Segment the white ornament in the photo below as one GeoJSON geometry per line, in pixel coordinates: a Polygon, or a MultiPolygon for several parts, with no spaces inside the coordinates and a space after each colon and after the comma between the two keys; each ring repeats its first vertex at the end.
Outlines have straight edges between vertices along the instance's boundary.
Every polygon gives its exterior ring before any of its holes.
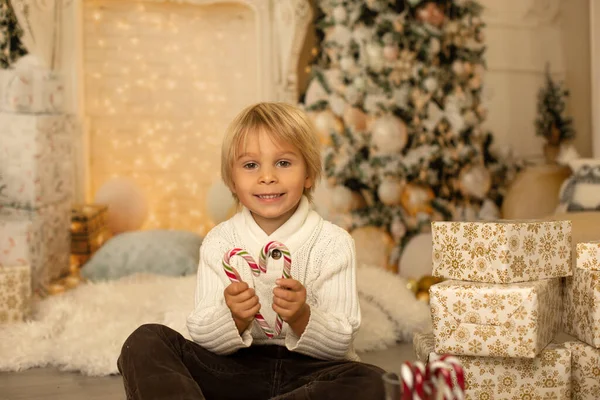
{"type": "Polygon", "coordinates": [[[489,170],[483,165],[479,164],[477,165],[469,166],[464,168],[459,175],[459,186],[463,195],[470,196],[480,199],[484,199],[491,187],[491,176],[489,170]]]}
{"type": "Polygon", "coordinates": [[[397,59],[400,52],[397,46],[395,45],[386,45],[383,50],[383,54],[387,61],[393,61],[397,59]]]}
{"type": "Polygon", "coordinates": [[[364,78],[360,76],[359,76],[355,78],[353,82],[353,85],[357,90],[364,91],[366,87],[366,82],[364,78]]]}
{"type": "Polygon", "coordinates": [[[355,68],[356,64],[354,58],[350,56],[345,56],[347,57],[343,57],[340,61],[340,65],[341,69],[347,72],[352,70],[355,68]]]}
{"type": "Polygon", "coordinates": [[[408,136],[406,124],[399,118],[393,115],[388,114],[381,117],[374,122],[372,130],[372,141],[379,155],[387,155],[396,154],[404,148],[408,140],[408,136]]]}
{"type": "Polygon", "coordinates": [[[459,59],[452,64],[452,70],[457,76],[461,76],[463,75],[465,71],[464,65],[459,59]]]}
{"type": "Polygon", "coordinates": [[[331,109],[335,114],[342,117],[346,107],[346,103],[343,97],[342,97],[338,94],[332,94],[329,98],[329,104],[331,108],[331,109]]]}
{"type": "Polygon", "coordinates": [[[329,137],[333,131],[339,133],[341,121],[340,122],[330,109],[326,109],[314,115],[313,120],[315,127],[322,138],[329,137]]]}
{"type": "Polygon", "coordinates": [[[390,232],[392,235],[395,241],[398,242],[405,236],[406,232],[406,227],[402,221],[398,218],[394,218],[390,226],[390,232]]]}
{"type": "Polygon", "coordinates": [[[346,187],[341,185],[337,185],[331,190],[332,196],[332,200],[333,210],[338,213],[347,213],[351,211],[354,207],[354,196],[352,191],[346,187]]]}
{"type": "Polygon", "coordinates": [[[412,278],[417,279],[423,276],[430,275],[432,274],[432,237],[431,233],[424,233],[416,236],[409,240],[401,256],[399,266],[399,275],[406,278],[412,278]]]}
{"type": "Polygon", "coordinates": [[[391,177],[385,177],[379,186],[377,193],[379,198],[383,204],[390,206],[396,205],[400,204],[402,191],[404,186],[403,183],[399,179],[391,177]]]}
{"type": "Polygon", "coordinates": [[[438,54],[441,50],[441,44],[438,38],[433,38],[430,40],[429,53],[430,55],[434,55],[438,54]]]}
{"type": "Polygon", "coordinates": [[[477,116],[473,110],[468,110],[464,115],[464,121],[467,125],[468,126],[473,126],[477,124],[478,120],[477,116]]]}
{"type": "Polygon", "coordinates": [[[362,96],[362,91],[360,91],[356,88],[352,86],[349,86],[345,92],[344,94],[347,102],[352,105],[357,105],[362,100],[363,94],[362,96]]]}
{"type": "Polygon", "coordinates": [[[375,72],[380,72],[384,65],[383,50],[380,45],[372,43],[368,43],[366,47],[368,56],[368,62],[371,69],[375,72]]]}
{"type": "Polygon", "coordinates": [[[436,78],[432,77],[429,77],[425,79],[423,84],[425,89],[430,93],[433,93],[438,87],[438,82],[436,78]]]}
{"type": "Polygon", "coordinates": [[[310,84],[306,92],[305,99],[305,104],[310,105],[314,104],[320,101],[325,100],[329,97],[326,91],[323,87],[319,79],[313,79],[310,84]]]}
{"type": "Polygon", "coordinates": [[[479,211],[478,218],[479,220],[494,221],[498,220],[500,217],[500,211],[496,204],[492,201],[490,199],[486,199],[483,203],[479,211]]]}
{"type": "Polygon", "coordinates": [[[345,7],[341,5],[338,5],[333,11],[333,17],[336,23],[341,24],[342,24],[346,21],[347,17],[347,13],[345,7]]]}

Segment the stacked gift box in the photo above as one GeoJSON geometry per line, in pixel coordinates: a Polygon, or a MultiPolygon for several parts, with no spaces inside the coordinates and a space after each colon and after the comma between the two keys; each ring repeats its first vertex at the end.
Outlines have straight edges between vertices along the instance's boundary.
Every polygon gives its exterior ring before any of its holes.
{"type": "Polygon", "coordinates": [[[30,291],[43,292],[51,280],[69,272],[70,236],[70,219],[73,190],[72,142],[72,118],[64,114],[62,109],[63,89],[59,75],[32,62],[31,56],[27,56],[14,69],[0,70],[0,173],[0,296],[0,316],[11,309],[11,319],[17,319],[16,309],[25,314],[26,306],[15,306],[15,302],[25,304],[30,291]],[[12,293],[8,298],[5,293],[12,293]]]}
{"type": "Polygon", "coordinates": [[[433,334],[416,335],[414,341],[417,357],[426,362],[432,355],[453,354],[457,356],[465,369],[466,399],[515,399],[528,398],[569,399],[571,394],[571,349],[568,345],[552,343],[562,324],[562,279],[572,274],[571,239],[571,221],[500,221],[496,222],[432,222],[433,252],[433,275],[450,279],[430,287],[430,298],[433,334]]]}
{"type": "Polygon", "coordinates": [[[563,315],[565,332],[575,337],[579,341],[566,343],[572,354],[572,375],[573,399],[582,400],[600,399],[600,242],[592,242],[590,243],[578,243],[576,247],[576,263],[572,277],[567,278],[565,288],[565,311],[563,315]]]}
{"type": "Polygon", "coordinates": [[[71,265],[83,266],[91,257],[111,236],[108,226],[108,206],[99,204],[86,204],[84,205],[73,205],[72,210],[71,235],[71,265]]]}

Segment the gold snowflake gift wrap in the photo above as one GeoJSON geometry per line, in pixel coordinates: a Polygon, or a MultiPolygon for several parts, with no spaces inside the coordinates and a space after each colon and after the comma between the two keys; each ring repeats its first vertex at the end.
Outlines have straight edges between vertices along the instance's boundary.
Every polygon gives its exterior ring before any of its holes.
{"type": "MultiPolygon", "coordinates": [[[[550,344],[536,357],[531,359],[490,357],[457,356],[465,372],[465,399],[470,400],[520,400],[524,399],[541,400],[571,400],[571,351],[566,345],[550,344]]],[[[416,334],[414,340],[423,345],[417,349],[417,359],[424,361],[434,354],[433,334],[416,334]],[[426,343],[430,344],[428,349],[426,343]]]]}
{"type": "Polygon", "coordinates": [[[528,358],[533,358],[550,343],[557,333],[561,323],[562,304],[560,278],[509,284],[493,284],[476,282],[446,281],[430,287],[430,301],[433,329],[435,336],[435,351],[440,354],[447,353],[458,355],[528,358]]]}
{"type": "Polygon", "coordinates": [[[23,265],[21,266],[8,266],[0,267],[0,325],[6,323],[22,321],[28,314],[30,309],[31,289],[31,274],[29,265],[23,265]]]}
{"type": "Polygon", "coordinates": [[[600,399],[600,350],[581,342],[568,342],[564,345],[571,350],[572,356],[572,386],[573,400],[596,400],[600,399]]]}
{"type": "Polygon", "coordinates": [[[457,280],[493,283],[503,283],[524,282],[572,275],[571,221],[501,221],[497,222],[432,222],[432,232],[433,246],[432,251],[433,275],[457,280]]]}
{"type": "Polygon", "coordinates": [[[573,276],[566,279],[565,294],[565,311],[563,315],[564,330],[571,335],[593,347],[600,348],[600,242],[592,242],[588,243],[578,243],[576,248],[577,254],[576,268],[574,269],[573,276]]]}

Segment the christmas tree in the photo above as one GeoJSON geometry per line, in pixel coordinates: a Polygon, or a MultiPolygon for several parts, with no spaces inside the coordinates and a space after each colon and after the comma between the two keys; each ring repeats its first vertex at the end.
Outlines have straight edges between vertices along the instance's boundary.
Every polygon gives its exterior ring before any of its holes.
{"type": "Polygon", "coordinates": [[[15,13],[9,0],[0,0],[0,47],[1,51],[0,58],[0,68],[5,69],[14,63],[18,59],[27,53],[20,39],[24,33],[18,23],[15,13]]]}
{"type": "Polygon", "coordinates": [[[544,149],[548,161],[555,161],[558,154],[560,144],[569,139],[573,138],[575,133],[572,126],[572,118],[568,117],[565,110],[566,106],[565,101],[569,94],[568,90],[564,88],[562,83],[554,81],[551,75],[549,66],[547,66],[545,76],[545,86],[540,89],[538,93],[537,111],[538,113],[535,123],[536,131],[536,135],[544,137],[546,141],[544,149]]]}
{"type": "Polygon", "coordinates": [[[316,126],[324,145],[325,185],[336,213],[331,219],[350,230],[366,226],[375,226],[386,232],[396,245],[390,263],[395,265],[404,246],[414,235],[429,231],[431,220],[468,220],[497,218],[507,182],[515,174],[512,165],[500,160],[491,149],[492,135],[481,127],[487,113],[482,98],[482,85],[485,68],[484,24],[481,18],[482,6],[476,1],[319,0],[320,15],[317,21],[321,39],[320,49],[311,68],[313,76],[302,102],[316,126]]]}

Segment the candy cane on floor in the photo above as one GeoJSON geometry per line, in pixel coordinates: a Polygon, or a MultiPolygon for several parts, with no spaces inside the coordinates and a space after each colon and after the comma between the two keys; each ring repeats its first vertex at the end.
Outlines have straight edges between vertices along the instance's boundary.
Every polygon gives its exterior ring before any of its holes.
{"type": "MultiPolygon", "coordinates": [[[[262,273],[266,273],[267,269],[267,260],[276,251],[282,252],[284,258],[283,267],[282,278],[291,278],[291,256],[287,247],[280,242],[272,241],[262,248],[259,258],[259,263],[257,264],[251,255],[246,251],[240,248],[235,248],[225,253],[222,262],[224,270],[231,282],[241,282],[241,278],[237,270],[231,266],[230,259],[235,256],[238,256],[245,260],[251,269],[253,275],[258,276],[262,273]]],[[[283,326],[283,321],[280,315],[276,315],[275,328],[273,330],[259,311],[254,315],[261,328],[269,339],[279,335],[283,326]]]]}

